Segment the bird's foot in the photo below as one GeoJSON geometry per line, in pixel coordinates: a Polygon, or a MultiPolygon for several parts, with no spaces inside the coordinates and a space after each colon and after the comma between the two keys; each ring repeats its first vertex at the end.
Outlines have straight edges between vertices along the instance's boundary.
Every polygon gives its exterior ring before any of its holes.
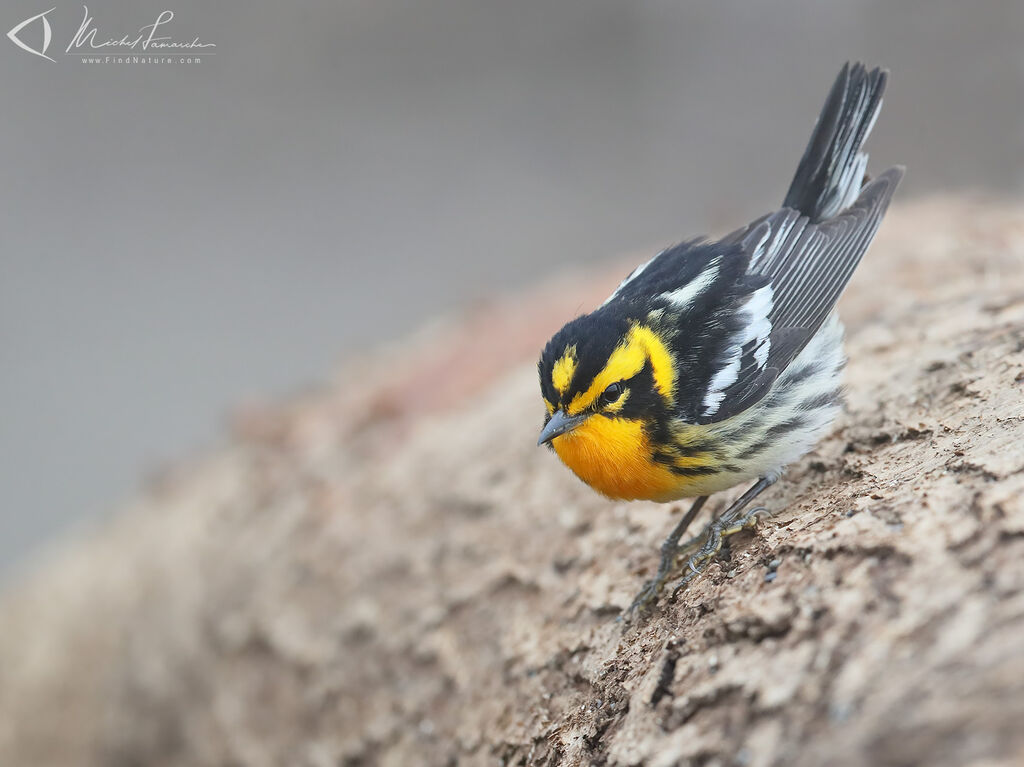
{"type": "Polygon", "coordinates": [[[697,551],[688,559],[685,574],[676,583],[673,588],[673,596],[683,590],[704,571],[712,559],[721,551],[724,539],[742,531],[756,526],[760,516],[771,515],[765,507],[757,507],[737,518],[724,515],[710,524],[707,528],[703,543],[697,551]]]}

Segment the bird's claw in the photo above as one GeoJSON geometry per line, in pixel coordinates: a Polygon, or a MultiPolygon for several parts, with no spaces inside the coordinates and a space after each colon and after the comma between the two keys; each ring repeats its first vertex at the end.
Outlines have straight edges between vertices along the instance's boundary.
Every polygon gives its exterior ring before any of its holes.
{"type": "Polygon", "coordinates": [[[751,510],[738,519],[734,520],[723,518],[719,518],[708,527],[704,543],[687,561],[686,574],[674,584],[672,592],[673,598],[706,569],[708,563],[721,551],[724,539],[745,529],[755,527],[760,516],[771,514],[765,507],[759,506],[751,510]]]}

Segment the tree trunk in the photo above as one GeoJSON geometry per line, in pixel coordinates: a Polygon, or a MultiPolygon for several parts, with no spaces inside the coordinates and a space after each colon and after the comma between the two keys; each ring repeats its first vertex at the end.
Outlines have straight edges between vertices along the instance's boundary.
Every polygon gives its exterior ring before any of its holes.
{"type": "Polygon", "coordinates": [[[0,603],[0,759],[2,765],[751,765],[1024,764],[1024,208],[963,199],[939,199],[895,208],[840,307],[848,328],[848,407],[833,433],[760,499],[775,514],[739,536],[703,577],[632,626],[614,620],[657,564],[657,546],[674,524],[670,505],[609,503],[575,480],[550,451],[534,446],[542,415],[534,362],[545,337],[616,282],[610,275],[569,276],[532,295],[499,301],[346,365],[329,388],[286,403],[240,413],[224,448],[164,473],[132,508],[49,556],[34,572],[9,585],[0,603]]]}

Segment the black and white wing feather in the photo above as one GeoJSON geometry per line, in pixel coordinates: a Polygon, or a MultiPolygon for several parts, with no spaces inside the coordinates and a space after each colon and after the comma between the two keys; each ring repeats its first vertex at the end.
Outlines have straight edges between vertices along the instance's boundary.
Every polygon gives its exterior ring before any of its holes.
{"type": "Polygon", "coordinates": [[[753,226],[739,244],[744,253],[749,255],[749,274],[767,279],[767,285],[754,291],[737,310],[746,314],[743,331],[734,335],[734,345],[742,347],[738,365],[728,357],[722,370],[735,370],[735,376],[722,372],[722,378],[710,380],[699,421],[712,422],[727,419],[757,402],[815,334],[832,311],[873,238],[904,171],[895,166],[864,187],[856,202],[838,215],[817,225],[795,210],[781,209],[753,226]]]}

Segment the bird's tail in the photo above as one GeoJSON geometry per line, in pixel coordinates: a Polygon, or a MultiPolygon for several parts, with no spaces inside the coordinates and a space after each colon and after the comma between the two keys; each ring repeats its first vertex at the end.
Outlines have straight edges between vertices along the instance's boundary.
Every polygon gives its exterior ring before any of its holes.
{"type": "Polygon", "coordinates": [[[881,106],[888,73],[878,68],[868,72],[862,63],[847,64],[842,68],[828,96],[785,199],[783,205],[799,211],[815,222],[831,218],[854,202],[862,186],[868,157],[861,149],[872,128],[881,106]]]}

